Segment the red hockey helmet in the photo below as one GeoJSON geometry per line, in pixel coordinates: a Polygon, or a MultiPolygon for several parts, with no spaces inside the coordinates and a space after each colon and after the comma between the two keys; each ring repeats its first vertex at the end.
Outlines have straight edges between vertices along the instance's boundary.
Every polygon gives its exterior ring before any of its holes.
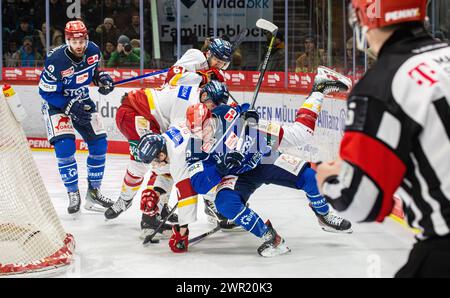
{"type": "Polygon", "coordinates": [[[201,103],[197,103],[188,107],[186,111],[186,124],[193,135],[200,133],[203,129],[206,122],[206,121],[212,117],[211,111],[209,110],[205,104],[201,103]]]}
{"type": "Polygon", "coordinates": [[[84,23],[80,20],[73,20],[75,21],[70,21],[66,23],[65,30],[65,39],[68,40],[74,38],[79,38],[84,37],[88,40],[88,31],[84,23]]]}
{"type": "Polygon", "coordinates": [[[352,11],[350,15],[350,21],[352,25],[356,20],[361,27],[367,27],[368,30],[406,22],[419,21],[424,21],[427,13],[427,0],[352,0],[351,7],[352,11]]]}
{"type": "Polygon", "coordinates": [[[357,48],[364,51],[366,46],[365,35],[368,30],[374,29],[407,22],[420,21],[425,21],[426,15],[427,0],[352,0],[349,6],[349,23],[356,31],[357,48]]]}

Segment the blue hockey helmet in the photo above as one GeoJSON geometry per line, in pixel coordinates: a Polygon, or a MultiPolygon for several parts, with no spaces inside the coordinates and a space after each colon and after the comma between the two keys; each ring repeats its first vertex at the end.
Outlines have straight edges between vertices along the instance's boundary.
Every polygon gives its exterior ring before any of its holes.
{"type": "Polygon", "coordinates": [[[224,62],[225,62],[225,65],[221,68],[225,70],[229,65],[232,59],[232,47],[231,43],[223,39],[219,38],[214,38],[211,42],[208,48],[210,54],[216,58],[224,62]]]}
{"type": "Polygon", "coordinates": [[[161,152],[165,153],[167,156],[167,151],[165,138],[161,135],[153,133],[149,133],[142,136],[137,146],[138,155],[142,162],[146,163],[150,163],[154,161],[158,157],[161,152]]]}
{"type": "Polygon", "coordinates": [[[210,100],[217,106],[221,105],[222,104],[227,104],[229,97],[229,92],[227,87],[225,83],[220,82],[216,80],[211,80],[211,81],[204,85],[204,86],[201,91],[200,96],[205,92],[207,93],[207,98],[202,101],[203,102],[210,100]]]}

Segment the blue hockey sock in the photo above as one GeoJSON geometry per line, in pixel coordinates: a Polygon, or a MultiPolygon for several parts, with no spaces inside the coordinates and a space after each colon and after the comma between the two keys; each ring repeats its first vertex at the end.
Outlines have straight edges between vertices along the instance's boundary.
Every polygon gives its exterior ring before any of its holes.
{"type": "Polygon", "coordinates": [[[64,138],[57,140],[54,144],[55,152],[58,162],[58,166],[61,178],[68,192],[74,192],[78,190],[78,173],[77,164],[75,158],[76,147],[75,144],[75,140],[71,138],[64,138]]]}
{"type": "Polygon", "coordinates": [[[308,168],[303,171],[300,177],[299,181],[297,182],[297,186],[304,191],[305,191],[306,195],[309,200],[314,211],[321,215],[326,215],[329,211],[329,207],[328,203],[324,197],[320,193],[317,186],[316,173],[313,169],[308,168]]]}
{"type": "Polygon", "coordinates": [[[233,220],[235,224],[239,225],[256,236],[260,238],[267,232],[268,228],[263,221],[256,212],[249,208],[244,205],[238,192],[236,191],[226,189],[219,192],[216,196],[215,202],[217,210],[224,216],[229,219],[233,220]]]}
{"type": "Polygon", "coordinates": [[[107,146],[107,142],[106,138],[99,138],[101,139],[94,140],[87,142],[88,146],[89,154],[87,161],[87,167],[89,188],[94,188],[98,189],[101,187],[101,183],[104,175],[106,156],[107,146]]]}
{"type": "Polygon", "coordinates": [[[103,178],[104,172],[105,167],[106,155],[93,155],[89,154],[87,161],[87,168],[88,176],[89,188],[95,188],[99,189],[101,187],[101,183],[103,178]]]}
{"type": "Polygon", "coordinates": [[[60,174],[63,182],[68,192],[74,192],[78,190],[78,173],[77,164],[74,155],[71,155],[73,156],[62,158],[58,158],[58,165],[60,174]]]}

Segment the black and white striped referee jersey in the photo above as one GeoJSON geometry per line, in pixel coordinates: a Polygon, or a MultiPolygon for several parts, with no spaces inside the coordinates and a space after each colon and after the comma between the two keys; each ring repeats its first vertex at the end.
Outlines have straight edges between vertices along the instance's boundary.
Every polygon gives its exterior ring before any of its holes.
{"type": "Polygon", "coordinates": [[[323,191],[331,205],[345,217],[359,222],[382,221],[391,213],[394,204],[393,196],[396,192],[402,199],[405,213],[409,225],[423,232],[416,237],[420,240],[433,237],[450,235],[450,47],[446,44],[435,40],[421,27],[397,30],[381,49],[377,62],[356,85],[349,96],[347,124],[340,150],[343,166],[337,179],[328,179],[323,186],[323,191]]]}

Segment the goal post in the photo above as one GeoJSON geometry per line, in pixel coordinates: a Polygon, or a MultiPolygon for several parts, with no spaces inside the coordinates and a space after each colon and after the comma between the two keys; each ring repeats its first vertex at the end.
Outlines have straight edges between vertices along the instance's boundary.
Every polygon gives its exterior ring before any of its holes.
{"type": "Polygon", "coordinates": [[[0,92],[0,275],[31,273],[58,268],[71,264],[75,243],[72,235],[66,233],[58,217],[33,158],[25,135],[20,124],[14,117],[4,96],[0,92]]]}

